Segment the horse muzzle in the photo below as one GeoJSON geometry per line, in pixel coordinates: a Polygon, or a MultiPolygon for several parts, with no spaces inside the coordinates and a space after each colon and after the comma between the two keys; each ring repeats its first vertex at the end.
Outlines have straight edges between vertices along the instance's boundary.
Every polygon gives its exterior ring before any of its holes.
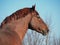
{"type": "Polygon", "coordinates": [[[49,32],[49,30],[42,30],[42,35],[47,35],[49,32]]]}

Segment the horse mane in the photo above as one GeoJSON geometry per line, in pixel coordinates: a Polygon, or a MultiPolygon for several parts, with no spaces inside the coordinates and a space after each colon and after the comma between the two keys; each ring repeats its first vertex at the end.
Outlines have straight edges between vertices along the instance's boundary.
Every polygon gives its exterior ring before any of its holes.
{"type": "Polygon", "coordinates": [[[7,16],[3,21],[0,26],[1,27],[5,24],[9,23],[13,20],[14,21],[26,16],[27,15],[32,12],[34,12],[32,11],[36,12],[37,15],[39,13],[35,10],[35,6],[32,6],[32,8],[25,8],[18,10],[10,15],[11,16],[7,16]]]}
{"type": "Polygon", "coordinates": [[[6,17],[1,24],[0,28],[1,27],[3,27],[1,26],[12,21],[13,20],[18,20],[20,18],[24,17],[29,13],[31,12],[31,8],[24,8],[22,9],[21,9],[15,12],[9,16],[6,17]]]}

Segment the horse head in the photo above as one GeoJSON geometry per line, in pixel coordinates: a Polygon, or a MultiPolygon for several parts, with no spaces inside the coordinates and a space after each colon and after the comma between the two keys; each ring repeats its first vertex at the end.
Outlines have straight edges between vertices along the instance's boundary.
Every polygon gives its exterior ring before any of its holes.
{"type": "Polygon", "coordinates": [[[29,24],[29,29],[31,29],[36,31],[44,35],[48,34],[49,30],[47,25],[39,15],[37,11],[35,10],[35,6],[32,6],[31,10],[32,12],[32,18],[29,24]]]}

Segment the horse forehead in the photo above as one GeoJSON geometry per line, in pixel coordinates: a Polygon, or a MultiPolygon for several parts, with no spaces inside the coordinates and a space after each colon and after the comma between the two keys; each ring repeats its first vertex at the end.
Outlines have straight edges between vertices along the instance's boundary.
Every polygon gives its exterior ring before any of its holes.
{"type": "Polygon", "coordinates": [[[39,14],[36,10],[32,12],[36,14],[36,15],[40,15],[39,14]]]}

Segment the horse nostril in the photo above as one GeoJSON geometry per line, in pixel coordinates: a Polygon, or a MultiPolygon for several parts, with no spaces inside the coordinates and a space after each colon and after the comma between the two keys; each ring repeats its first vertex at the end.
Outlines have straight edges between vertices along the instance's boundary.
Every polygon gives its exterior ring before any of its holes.
{"type": "Polygon", "coordinates": [[[49,30],[46,31],[49,32],[49,30]]]}

